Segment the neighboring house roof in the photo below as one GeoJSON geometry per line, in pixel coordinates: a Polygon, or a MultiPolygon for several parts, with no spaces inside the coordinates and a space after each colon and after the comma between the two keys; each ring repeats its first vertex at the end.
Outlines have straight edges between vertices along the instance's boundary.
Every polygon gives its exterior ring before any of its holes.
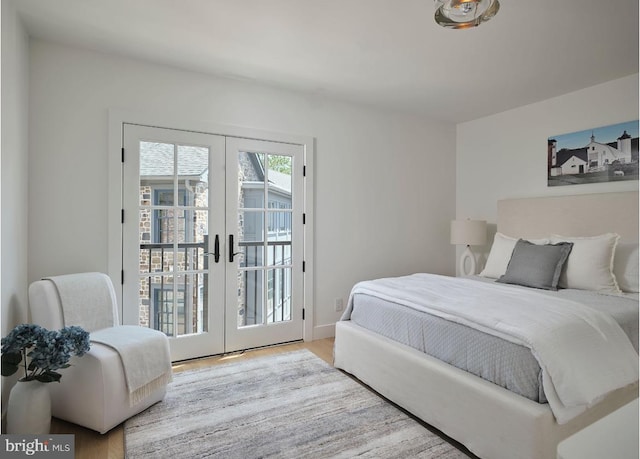
{"type": "Polygon", "coordinates": [[[281,172],[269,169],[268,174],[269,179],[269,183],[275,186],[290,193],[291,192],[292,178],[290,175],[282,173],[281,172]]]}
{"type": "MultiPolygon", "coordinates": [[[[161,143],[141,142],[140,157],[140,177],[172,177],[174,172],[174,156],[173,145],[161,143]]],[[[201,147],[180,146],[178,153],[178,176],[202,176],[208,172],[208,156],[205,149],[201,147]]],[[[291,176],[275,170],[268,170],[269,178],[269,183],[282,190],[291,193],[291,176]]],[[[258,169],[258,176],[264,177],[260,161],[255,158],[256,154],[251,156],[253,167],[258,169]]]]}
{"type": "MultiPolygon", "coordinates": [[[[165,176],[169,177],[174,175],[174,156],[173,145],[160,143],[145,142],[141,142],[140,157],[140,177],[151,176],[160,177],[165,176]]],[[[201,147],[179,146],[178,155],[178,176],[200,176],[207,172],[208,166],[208,157],[207,150],[201,147]]]]}

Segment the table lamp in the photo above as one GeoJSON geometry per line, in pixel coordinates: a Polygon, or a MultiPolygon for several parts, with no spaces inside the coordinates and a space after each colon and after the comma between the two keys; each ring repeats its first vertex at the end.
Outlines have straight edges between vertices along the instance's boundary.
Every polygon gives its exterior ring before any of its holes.
{"type": "Polygon", "coordinates": [[[471,245],[482,245],[486,244],[487,232],[486,220],[468,220],[455,220],[451,221],[451,230],[450,243],[456,245],[466,245],[466,248],[461,257],[459,267],[461,275],[476,275],[476,259],[470,248],[471,245]],[[467,270],[467,264],[469,265],[467,270]]]}

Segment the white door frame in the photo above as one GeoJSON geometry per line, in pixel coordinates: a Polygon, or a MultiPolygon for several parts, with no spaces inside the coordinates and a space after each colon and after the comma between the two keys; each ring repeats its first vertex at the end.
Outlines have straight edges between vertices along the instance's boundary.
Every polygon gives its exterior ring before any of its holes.
{"type": "Polygon", "coordinates": [[[305,265],[305,271],[303,278],[305,320],[303,327],[303,341],[312,341],[314,326],[314,265],[314,228],[315,224],[314,213],[314,159],[315,143],[313,137],[273,132],[249,128],[231,126],[196,120],[175,119],[156,114],[135,112],[117,109],[108,109],[108,197],[107,210],[108,214],[107,271],[114,285],[119,308],[120,319],[122,323],[122,285],[121,281],[122,259],[122,229],[121,225],[122,193],[122,176],[123,172],[122,161],[123,127],[124,123],[160,127],[259,140],[263,140],[301,145],[304,149],[306,171],[304,179],[304,210],[306,221],[303,229],[304,235],[303,249],[305,265]]]}

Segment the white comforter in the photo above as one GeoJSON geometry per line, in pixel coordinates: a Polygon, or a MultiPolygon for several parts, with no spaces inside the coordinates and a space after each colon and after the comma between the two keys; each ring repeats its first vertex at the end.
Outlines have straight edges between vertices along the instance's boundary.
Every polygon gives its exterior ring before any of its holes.
{"type": "Polygon", "coordinates": [[[638,380],[638,356],[627,336],[611,316],[578,303],[500,284],[489,284],[462,278],[454,278],[428,274],[415,274],[410,276],[361,282],[354,286],[343,320],[350,318],[354,294],[367,294],[391,301],[453,321],[530,348],[543,371],[543,386],[551,409],[559,424],[565,423],[599,401],[608,393],[638,380]]]}

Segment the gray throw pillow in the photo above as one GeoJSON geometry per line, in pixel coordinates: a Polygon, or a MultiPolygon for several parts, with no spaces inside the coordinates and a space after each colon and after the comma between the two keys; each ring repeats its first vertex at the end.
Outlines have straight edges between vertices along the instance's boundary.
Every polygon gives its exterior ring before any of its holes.
{"type": "Polygon", "coordinates": [[[520,239],[516,243],[505,274],[499,278],[497,282],[520,285],[535,288],[550,290],[556,290],[562,269],[571,251],[573,244],[569,242],[543,245],[536,245],[524,240],[520,239]]]}

